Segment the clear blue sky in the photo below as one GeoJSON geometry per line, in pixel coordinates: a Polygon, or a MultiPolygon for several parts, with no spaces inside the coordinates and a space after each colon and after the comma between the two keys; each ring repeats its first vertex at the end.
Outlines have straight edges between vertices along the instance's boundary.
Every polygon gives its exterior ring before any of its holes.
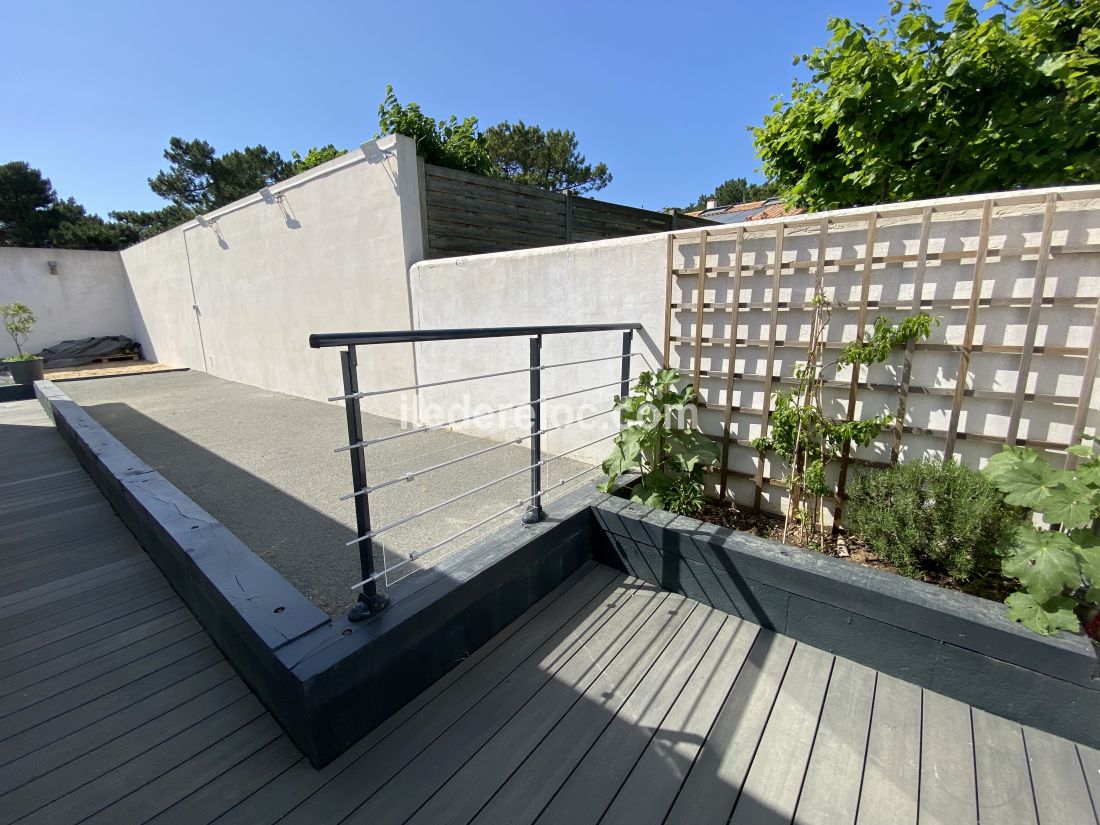
{"type": "Polygon", "coordinates": [[[827,17],[834,14],[873,23],[887,10],[887,0],[751,0],[719,0],[707,3],[633,2],[375,2],[339,3],[237,2],[179,3],[68,0],[6,4],[0,75],[6,78],[0,133],[0,163],[24,159],[50,177],[61,197],[73,196],[94,212],[165,205],[148,188],[147,179],[165,165],[161,154],[171,136],[206,138],[220,151],[260,143],[283,153],[329,143],[350,148],[374,136],[384,85],[392,82],[402,102],[418,102],[432,116],[475,114],[485,127],[505,119],[574,130],[589,161],[606,161],[615,177],[602,199],[656,209],[688,202],[728,177],[760,178],[747,125],[760,123],[773,95],[786,93],[796,71],[791,57],[825,41],[827,17]]]}

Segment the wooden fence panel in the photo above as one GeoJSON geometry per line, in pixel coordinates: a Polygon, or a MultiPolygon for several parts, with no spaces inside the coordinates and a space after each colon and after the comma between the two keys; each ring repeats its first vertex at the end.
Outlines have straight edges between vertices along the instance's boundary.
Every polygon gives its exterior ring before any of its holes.
{"type": "Polygon", "coordinates": [[[532,187],[432,165],[424,165],[422,196],[425,212],[427,257],[435,258],[503,251],[660,232],[681,228],[714,225],[711,221],[684,215],[673,215],[547,191],[532,187]]]}
{"type": "Polygon", "coordinates": [[[1100,425],[1100,190],[1083,188],[1049,195],[1020,193],[993,199],[976,198],[899,210],[892,208],[797,218],[673,233],[669,238],[666,363],[697,384],[702,400],[699,425],[722,446],[723,461],[711,480],[711,493],[731,496],[744,506],[779,513],[785,507],[784,468],[775,456],[760,456],[748,443],[766,430],[775,390],[796,385],[791,369],[804,361],[816,280],[832,303],[826,347],[832,353],[870,329],[879,314],[894,320],[922,310],[941,321],[929,339],[899,350],[885,362],[826,377],[824,400],[826,412],[838,420],[884,414],[896,417],[875,442],[831,464],[827,475],[837,496],[825,514],[831,519],[842,497],[847,472],[925,457],[954,458],[978,468],[1006,442],[1035,447],[1064,461],[1066,447],[1100,425]]]}

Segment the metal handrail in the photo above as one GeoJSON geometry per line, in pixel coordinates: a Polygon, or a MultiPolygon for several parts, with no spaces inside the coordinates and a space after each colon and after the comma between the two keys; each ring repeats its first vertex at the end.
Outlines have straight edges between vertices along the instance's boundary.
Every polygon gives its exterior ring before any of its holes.
{"type": "MultiPolygon", "coordinates": [[[[550,369],[616,360],[620,360],[624,356],[616,355],[543,365],[536,367],[527,367],[470,376],[464,376],[431,382],[371,391],[361,391],[352,396],[340,395],[327,398],[330,402],[345,400],[351,397],[359,399],[401,392],[425,389],[471,381],[529,373],[533,370],[545,371],[550,369]]],[[[631,353],[630,357],[639,356],[643,353],[631,353]]]]}
{"type": "Polygon", "coordinates": [[[564,334],[591,332],[640,330],[643,326],[639,323],[615,323],[617,324],[553,325],[425,330],[333,333],[311,334],[309,338],[310,348],[319,348],[398,343],[415,343],[435,341],[564,334]]]}
{"type": "MultiPolygon", "coordinates": [[[[542,466],[613,436],[614,432],[548,459],[542,459],[541,436],[560,427],[542,428],[542,402],[617,385],[625,397],[630,385],[631,344],[635,330],[642,328],[640,323],[546,325],[484,328],[312,334],[308,340],[311,348],[340,347],[344,393],[331,399],[344,401],[348,433],[348,446],[336,449],[349,451],[352,471],[352,495],[356,516],[356,536],[348,545],[357,545],[363,577],[357,605],[349,613],[349,620],[358,621],[379,613],[388,605],[388,598],[377,590],[377,579],[395,565],[376,575],[374,568],[374,537],[520,474],[529,473],[531,494],[516,504],[529,504],[522,520],[526,525],[542,520],[542,466]],[[530,433],[524,437],[479,450],[373,486],[368,484],[364,448],[369,444],[448,426],[458,421],[418,428],[369,440],[364,438],[361,399],[366,397],[527,372],[530,378],[527,402],[459,420],[470,420],[510,409],[530,408],[530,433]],[[359,391],[357,347],[401,343],[499,338],[506,337],[529,337],[529,367],[390,389],[359,391]],[[372,529],[369,501],[371,492],[506,446],[530,440],[531,461],[528,466],[376,529],[372,529]],[[621,331],[622,335],[621,355],[545,365],[541,361],[542,337],[548,335],[621,331]],[[541,387],[542,370],[606,360],[621,360],[620,381],[543,397],[541,387]]],[[[413,555],[404,564],[471,531],[477,524],[413,555]]]]}

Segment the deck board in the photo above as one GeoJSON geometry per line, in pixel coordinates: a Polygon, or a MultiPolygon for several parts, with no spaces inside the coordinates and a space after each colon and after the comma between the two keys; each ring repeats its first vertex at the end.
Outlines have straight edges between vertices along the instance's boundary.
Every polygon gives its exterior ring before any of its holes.
{"type": "Polygon", "coordinates": [[[856,825],[913,825],[917,822],[921,731],[921,688],[886,675],[878,673],[856,825]]]}
{"type": "Polygon", "coordinates": [[[973,740],[969,707],[962,703],[925,690],[923,695],[922,742],[920,773],[919,819],[921,825],[977,825],[977,804],[973,740]]]}
{"type": "Polygon", "coordinates": [[[1077,823],[1099,825],[1100,753],[949,700],[590,562],[467,659],[324,769],[312,768],[255,698],[104,501],[34,402],[0,405],[0,724],[0,823],[251,825],[365,823],[589,823],[651,825],[662,823],[898,823],[1077,823]]]}
{"type": "Polygon", "coordinates": [[[1038,821],[1029,765],[1021,726],[974,708],[971,712],[975,747],[977,798],[979,821],[984,825],[1031,825],[1038,821]]]}
{"type": "Polygon", "coordinates": [[[875,687],[875,671],[845,659],[836,659],[829,683],[817,733],[793,820],[798,825],[829,825],[842,822],[853,823],[856,817],[875,687]]]}

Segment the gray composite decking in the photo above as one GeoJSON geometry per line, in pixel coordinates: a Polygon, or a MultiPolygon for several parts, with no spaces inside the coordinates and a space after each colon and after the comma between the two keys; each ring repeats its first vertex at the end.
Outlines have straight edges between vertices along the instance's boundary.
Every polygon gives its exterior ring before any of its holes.
{"type": "Polygon", "coordinates": [[[0,405],[0,823],[159,823],[463,823],[790,823],[1045,823],[1098,825],[1100,752],[1013,724],[590,563],[374,732],[320,772],[306,762],[241,680],[112,512],[33,401],[0,405]]]}

